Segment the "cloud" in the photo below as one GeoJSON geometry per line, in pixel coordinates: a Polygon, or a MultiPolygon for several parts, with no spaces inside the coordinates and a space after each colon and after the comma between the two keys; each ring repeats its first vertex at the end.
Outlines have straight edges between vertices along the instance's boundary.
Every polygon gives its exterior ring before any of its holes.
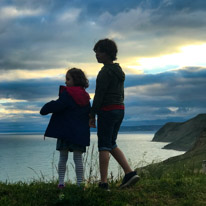
{"type": "Polygon", "coordinates": [[[50,115],[43,117],[39,115],[39,113],[35,115],[33,114],[22,114],[21,116],[17,115],[10,115],[10,119],[2,119],[1,117],[0,131],[3,132],[42,132],[42,134],[45,130],[49,120],[50,115]]]}
{"type": "Polygon", "coordinates": [[[58,97],[58,86],[64,84],[64,82],[60,80],[42,79],[39,80],[37,79],[30,80],[18,81],[7,83],[9,82],[1,83],[0,84],[0,98],[5,98],[21,100],[32,101],[37,101],[41,99],[47,99],[53,97],[58,97]]]}
{"type": "MultiPolygon", "coordinates": [[[[198,3],[189,3],[186,1],[163,1],[155,1],[154,5],[151,1],[144,1],[148,3],[141,3],[140,5],[127,10],[123,10],[117,13],[113,13],[106,10],[105,12],[100,15],[96,22],[97,25],[103,25],[107,30],[109,36],[116,39],[120,49],[120,57],[125,60],[123,62],[129,57],[131,62],[132,57],[134,58],[151,57],[157,57],[163,55],[180,52],[181,47],[192,44],[202,44],[205,40],[205,10],[206,7],[197,7],[198,3]]],[[[176,66],[175,62],[173,66],[176,66]]],[[[190,66],[189,64],[184,66],[190,66]]],[[[135,64],[138,65],[137,61],[135,64]]]]}
{"type": "Polygon", "coordinates": [[[204,89],[206,86],[206,68],[191,67],[158,74],[136,75],[131,75],[127,76],[125,84],[125,101],[127,114],[126,119],[127,124],[135,120],[140,124],[141,120],[146,123],[150,120],[153,120],[157,122],[161,122],[176,121],[180,120],[183,121],[195,116],[200,113],[206,113],[206,108],[205,103],[206,99],[204,89]]]}
{"type": "Polygon", "coordinates": [[[107,1],[51,1],[47,0],[41,1],[28,1],[22,0],[9,3],[6,1],[2,1],[0,10],[3,12],[0,28],[0,43],[2,46],[0,53],[0,70],[7,70],[19,69],[28,70],[40,70],[56,68],[63,68],[70,64],[85,64],[95,61],[92,51],[92,47],[97,40],[107,36],[113,38],[117,41],[119,48],[119,58],[129,71],[128,66],[133,62],[137,66],[137,57],[151,57],[178,52],[181,46],[197,43],[205,42],[205,3],[202,1],[186,2],[188,1],[150,1],[118,1],[118,6],[115,2],[107,1]],[[12,20],[6,21],[8,15],[12,16],[12,20]]]}
{"type": "MultiPolygon", "coordinates": [[[[200,67],[187,67],[181,69],[155,74],[131,75],[126,75],[125,88],[125,99],[126,111],[123,125],[130,125],[157,124],[163,124],[169,121],[184,121],[195,116],[200,113],[206,113],[206,108],[205,103],[206,99],[205,95],[206,79],[206,68],[200,67]]],[[[11,122],[15,121],[23,124],[26,117],[31,123],[34,121],[37,129],[38,122],[46,126],[49,117],[42,118],[39,114],[40,108],[47,102],[58,98],[58,86],[63,83],[62,79],[43,78],[41,79],[28,79],[7,83],[9,82],[4,82],[0,83],[0,114],[1,118],[0,122],[11,122]]],[[[90,87],[87,91],[94,94],[95,86],[95,78],[90,78],[90,87]]]]}
{"type": "Polygon", "coordinates": [[[148,98],[148,104],[152,104],[149,101],[153,98],[153,104],[158,103],[159,105],[163,105],[173,107],[184,105],[204,106],[204,102],[206,98],[204,94],[204,88],[206,85],[206,68],[183,68],[183,69],[152,75],[128,76],[125,84],[126,86],[126,94],[131,96],[136,94],[136,96],[140,96],[140,99],[146,101],[148,98]]]}
{"type": "Polygon", "coordinates": [[[93,95],[95,87],[95,77],[102,65],[97,64],[92,48],[98,40],[106,37],[113,38],[118,44],[118,60],[127,74],[125,85],[125,94],[126,112],[124,124],[161,124],[168,121],[183,121],[199,113],[206,112],[204,91],[206,74],[205,69],[206,64],[204,56],[205,52],[206,14],[206,2],[202,0],[191,1],[185,0],[154,0],[126,1],[122,0],[116,1],[107,0],[103,1],[93,0],[86,1],[66,0],[59,1],[55,0],[29,1],[25,0],[11,1],[1,0],[0,5],[0,42],[1,46],[0,55],[0,109],[1,123],[14,121],[18,128],[26,124],[25,118],[38,129],[38,123],[46,124],[48,117],[43,118],[39,116],[38,111],[44,103],[58,97],[58,86],[64,83],[65,68],[76,67],[82,68],[90,78],[90,86],[88,90],[93,95]]]}
{"type": "Polygon", "coordinates": [[[10,19],[21,17],[36,16],[40,15],[42,12],[42,10],[40,9],[33,10],[29,9],[17,9],[16,7],[12,6],[8,6],[6,7],[0,8],[0,9],[1,14],[0,21],[10,19]]]}
{"type": "Polygon", "coordinates": [[[82,9],[78,9],[77,8],[73,9],[70,9],[65,12],[59,16],[59,21],[61,22],[74,23],[76,21],[80,14],[81,10],[82,9]]]}

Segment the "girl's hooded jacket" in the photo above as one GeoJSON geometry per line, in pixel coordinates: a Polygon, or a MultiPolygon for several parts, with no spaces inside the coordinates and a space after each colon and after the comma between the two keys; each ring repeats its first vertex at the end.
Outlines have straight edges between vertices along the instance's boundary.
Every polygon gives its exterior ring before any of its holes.
{"type": "Polygon", "coordinates": [[[45,104],[40,111],[40,115],[46,115],[52,112],[52,115],[44,136],[63,139],[72,144],[75,144],[83,146],[90,146],[90,134],[89,121],[90,103],[90,99],[89,95],[84,88],[75,86],[73,87],[60,86],[59,93],[59,98],[55,101],[53,100],[45,104]]]}

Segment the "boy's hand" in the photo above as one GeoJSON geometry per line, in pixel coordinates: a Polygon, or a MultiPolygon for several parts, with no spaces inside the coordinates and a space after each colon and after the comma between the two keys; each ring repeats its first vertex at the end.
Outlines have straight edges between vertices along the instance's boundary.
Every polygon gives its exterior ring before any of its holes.
{"type": "Polygon", "coordinates": [[[95,118],[90,118],[89,121],[89,126],[92,128],[96,128],[96,123],[95,125],[96,121],[95,118]]]}

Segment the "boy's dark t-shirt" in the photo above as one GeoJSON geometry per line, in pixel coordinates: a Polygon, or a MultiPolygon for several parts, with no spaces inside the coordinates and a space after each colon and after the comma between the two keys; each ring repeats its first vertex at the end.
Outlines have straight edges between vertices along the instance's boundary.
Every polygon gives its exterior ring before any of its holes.
{"type": "Polygon", "coordinates": [[[106,106],[113,105],[124,105],[124,85],[125,75],[122,69],[119,65],[120,64],[114,63],[116,64],[108,64],[103,66],[100,71],[97,77],[96,82],[96,87],[95,94],[92,107],[90,114],[93,117],[97,114],[100,109],[106,106]]]}

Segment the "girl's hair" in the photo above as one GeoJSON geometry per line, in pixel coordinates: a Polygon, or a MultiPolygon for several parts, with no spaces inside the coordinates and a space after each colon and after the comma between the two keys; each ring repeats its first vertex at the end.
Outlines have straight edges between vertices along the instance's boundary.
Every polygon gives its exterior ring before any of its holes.
{"type": "Polygon", "coordinates": [[[84,88],[88,88],[89,86],[89,81],[82,70],[77,68],[72,68],[68,70],[66,74],[67,77],[67,73],[68,75],[69,73],[72,78],[74,83],[74,86],[80,86],[84,88]]]}
{"type": "Polygon", "coordinates": [[[117,57],[116,56],[118,51],[116,43],[112,40],[106,38],[106,39],[99,40],[95,45],[93,49],[95,53],[98,49],[101,52],[103,52],[107,54],[111,59],[113,61],[117,59],[117,57]]]}

